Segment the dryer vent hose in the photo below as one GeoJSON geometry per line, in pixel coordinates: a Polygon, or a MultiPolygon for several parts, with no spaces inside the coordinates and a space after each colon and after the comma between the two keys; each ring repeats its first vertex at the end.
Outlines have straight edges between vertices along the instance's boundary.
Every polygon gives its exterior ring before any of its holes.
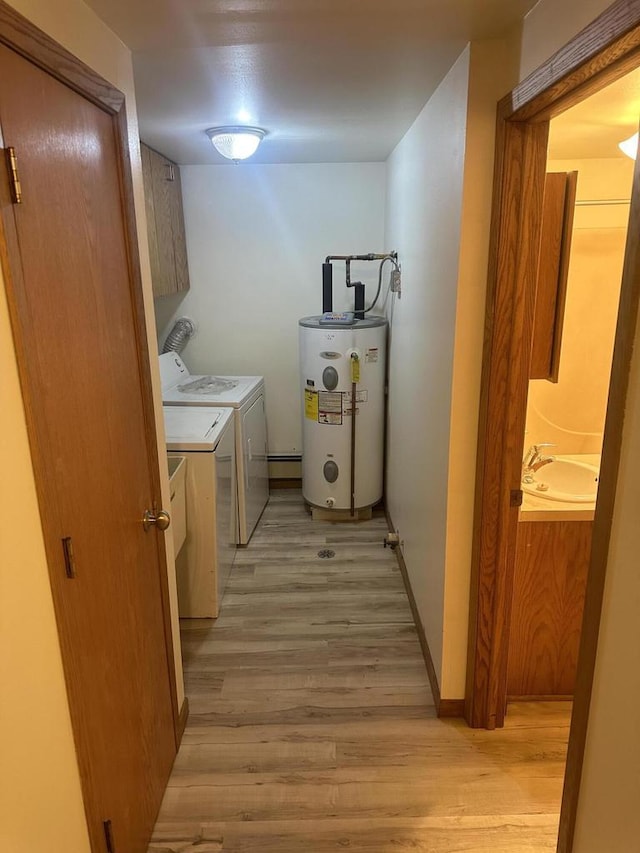
{"type": "Polygon", "coordinates": [[[186,317],[181,317],[176,321],[163,346],[162,353],[173,352],[181,353],[189,340],[196,331],[196,327],[194,321],[186,317]]]}

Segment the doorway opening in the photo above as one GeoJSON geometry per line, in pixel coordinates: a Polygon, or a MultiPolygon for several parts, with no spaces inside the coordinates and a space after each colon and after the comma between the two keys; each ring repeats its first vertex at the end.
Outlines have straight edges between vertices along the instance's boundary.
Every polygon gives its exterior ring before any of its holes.
{"type": "Polygon", "coordinates": [[[513,553],[514,571],[507,668],[507,700],[572,699],[574,689],[597,492],[627,232],[634,162],[619,149],[619,143],[635,131],[640,113],[640,71],[635,71],[550,121],[540,250],[523,446],[522,503],[519,514],[513,553]]]}
{"type": "MultiPolygon", "coordinates": [[[[541,68],[499,103],[496,148],[496,165],[479,448],[466,710],[467,721],[474,727],[496,728],[503,725],[507,704],[507,682],[517,534],[522,500],[524,440],[527,416],[538,267],[543,226],[544,196],[550,121],[640,66],[640,15],[618,1],[541,68]]],[[[569,851],[572,845],[592,686],[622,436],[623,419],[640,291],[640,243],[636,228],[630,228],[627,238],[598,488],[582,623],[558,850],[569,851]]],[[[640,211],[639,179],[635,170],[629,218],[634,224],[640,211]]]]}

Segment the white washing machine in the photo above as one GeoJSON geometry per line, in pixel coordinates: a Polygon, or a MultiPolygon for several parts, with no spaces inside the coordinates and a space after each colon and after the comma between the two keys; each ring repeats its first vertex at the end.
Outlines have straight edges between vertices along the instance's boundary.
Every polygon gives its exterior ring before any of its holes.
{"type": "Polygon", "coordinates": [[[179,611],[180,617],[217,617],[223,594],[233,563],[236,547],[236,487],[234,411],[230,408],[208,407],[167,407],[163,407],[167,447],[170,456],[182,456],[186,458],[186,502],[187,530],[185,544],[176,558],[179,611]]]}
{"type": "Polygon", "coordinates": [[[165,406],[215,406],[232,407],[234,411],[236,441],[237,511],[238,518],[237,543],[243,545],[247,544],[267,502],[269,494],[266,420],[264,378],[260,376],[211,376],[191,375],[178,353],[171,352],[160,355],[160,366],[163,402],[165,406]]]}

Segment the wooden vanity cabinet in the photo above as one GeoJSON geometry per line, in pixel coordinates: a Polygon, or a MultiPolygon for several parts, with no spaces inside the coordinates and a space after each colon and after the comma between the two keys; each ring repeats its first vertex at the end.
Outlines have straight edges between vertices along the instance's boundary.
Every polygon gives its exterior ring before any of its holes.
{"type": "Polygon", "coordinates": [[[582,622],[587,575],[591,551],[592,521],[584,520],[544,521],[518,522],[508,665],[507,692],[510,698],[567,698],[573,695],[582,622]]]}
{"type": "Polygon", "coordinates": [[[154,296],[163,296],[188,290],[189,282],[183,209],[179,166],[141,142],[141,150],[152,280],[154,296]]]}

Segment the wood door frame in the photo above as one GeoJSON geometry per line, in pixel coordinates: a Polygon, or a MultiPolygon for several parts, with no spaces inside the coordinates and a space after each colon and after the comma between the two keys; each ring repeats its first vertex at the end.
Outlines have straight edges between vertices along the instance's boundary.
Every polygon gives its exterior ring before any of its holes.
{"type": "MultiPolygon", "coordinates": [[[[465,717],[471,726],[491,729],[503,725],[506,702],[506,671],[513,574],[513,555],[518,509],[509,498],[520,486],[537,253],[540,234],[548,127],[550,119],[640,66],[640,0],[618,0],[498,104],[495,166],[477,466],[465,717]]],[[[572,847],[592,688],[621,443],[624,410],[640,294],[640,165],[636,166],[603,446],[600,485],[595,517],[559,833],[558,852],[569,853],[572,847]]]]}
{"type": "MultiPolygon", "coordinates": [[[[141,375],[142,401],[152,492],[156,505],[161,506],[161,486],[154,403],[151,382],[150,365],[138,244],[125,95],[7,4],[0,0],[0,42],[20,55],[97,106],[112,117],[117,156],[133,319],[139,371],[141,375]]],[[[42,451],[35,439],[34,418],[34,403],[29,394],[30,377],[29,356],[19,330],[18,306],[15,287],[16,269],[8,260],[17,249],[14,236],[0,218],[0,256],[4,277],[16,351],[37,488],[38,472],[42,470],[42,451]]],[[[166,548],[164,536],[157,536],[165,645],[176,747],[180,741],[183,725],[178,707],[176,676],[173,658],[173,634],[171,624],[170,599],[166,563],[166,548]]],[[[41,510],[42,526],[47,524],[46,514],[41,510]]]]}

